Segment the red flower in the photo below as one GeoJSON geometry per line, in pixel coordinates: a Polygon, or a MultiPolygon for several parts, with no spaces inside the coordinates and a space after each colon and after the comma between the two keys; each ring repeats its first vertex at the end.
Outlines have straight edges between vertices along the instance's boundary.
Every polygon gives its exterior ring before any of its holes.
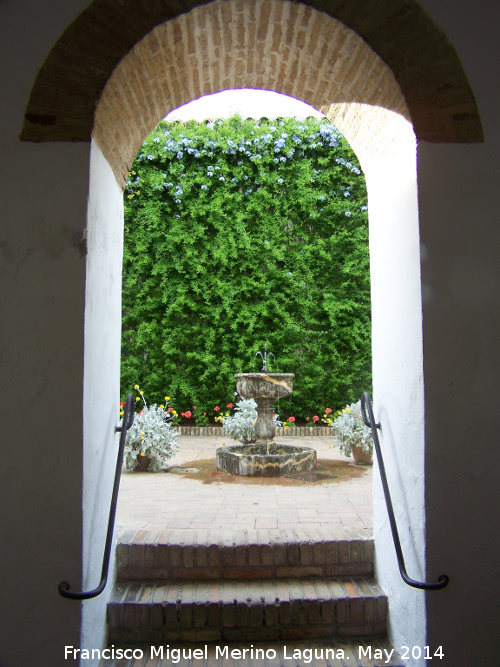
{"type": "Polygon", "coordinates": [[[326,408],[325,410],[325,414],[330,414],[332,411],[332,409],[330,408],[326,408]]]}
{"type": "Polygon", "coordinates": [[[309,421],[310,419],[309,415],[307,418],[306,416],[306,421],[309,421]]]}
{"type": "Polygon", "coordinates": [[[288,421],[291,422],[295,422],[295,418],[296,417],[292,416],[288,418],[288,421]]]}
{"type": "Polygon", "coordinates": [[[123,401],[119,403],[120,408],[121,408],[125,405],[125,401],[123,401]]]}
{"type": "Polygon", "coordinates": [[[168,407],[167,410],[167,411],[172,412],[173,412],[173,408],[172,407],[168,407]]]}
{"type": "Polygon", "coordinates": [[[188,411],[181,413],[181,417],[182,416],[188,419],[192,417],[192,415],[191,411],[188,410],[188,411]]]}
{"type": "Polygon", "coordinates": [[[220,409],[220,407],[219,406],[215,406],[214,409],[214,411],[218,412],[220,409]]]}
{"type": "Polygon", "coordinates": [[[319,416],[315,415],[314,417],[313,415],[313,421],[315,422],[319,421],[319,416]]]}
{"type": "Polygon", "coordinates": [[[231,403],[227,404],[227,408],[231,409],[232,407],[233,409],[233,405],[234,404],[231,403]]]}
{"type": "Polygon", "coordinates": [[[197,408],[197,406],[195,405],[193,405],[193,409],[196,410],[197,408]]]}

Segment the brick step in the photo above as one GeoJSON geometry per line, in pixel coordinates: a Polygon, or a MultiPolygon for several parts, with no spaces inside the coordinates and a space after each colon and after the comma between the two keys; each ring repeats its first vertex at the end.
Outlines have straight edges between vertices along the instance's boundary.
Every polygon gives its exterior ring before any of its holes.
{"type": "Polygon", "coordinates": [[[233,641],[264,641],[384,636],[386,632],[387,612],[387,597],[373,579],[309,579],[301,580],[289,578],[276,581],[178,581],[169,583],[146,581],[118,581],[108,605],[108,643],[121,645],[143,643],[233,641]]]}
{"type": "Polygon", "coordinates": [[[147,665],[153,667],[166,667],[175,664],[179,667],[192,667],[198,665],[208,667],[253,667],[257,665],[301,667],[324,667],[329,664],[338,667],[382,667],[406,667],[388,640],[371,638],[367,641],[349,640],[274,642],[266,642],[265,644],[239,643],[210,644],[189,646],[185,644],[163,646],[135,646],[128,649],[136,651],[135,660],[131,658],[125,663],[123,659],[105,658],[99,663],[99,667],[140,667],[147,665]]]}
{"type": "Polygon", "coordinates": [[[117,546],[117,578],[121,580],[254,580],[315,577],[373,576],[373,561],[374,549],[373,540],[353,530],[332,528],[321,530],[296,530],[210,531],[171,530],[160,533],[137,531],[122,535],[117,546]]]}

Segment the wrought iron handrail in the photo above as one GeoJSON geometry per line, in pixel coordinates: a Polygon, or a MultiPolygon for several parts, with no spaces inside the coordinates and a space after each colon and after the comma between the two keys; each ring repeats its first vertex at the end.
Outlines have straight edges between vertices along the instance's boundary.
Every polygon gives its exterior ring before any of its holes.
{"type": "Polygon", "coordinates": [[[431,583],[417,581],[409,577],[407,573],[403,554],[396,522],[381,450],[377,432],[381,427],[380,423],[375,423],[370,396],[368,392],[364,392],[361,399],[361,410],[363,421],[372,431],[373,439],[387,508],[400,574],[405,583],[415,588],[426,590],[437,590],[445,588],[449,582],[449,577],[446,575],[439,576],[437,582],[431,583]],[[368,409],[369,419],[366,414],[366,408],[368,409]]]}
{"type": "Polygon", "coordinates": [[[100,583],[94,590],[86,591],[74,592],[70,590],[70,586],[68,582],[64,581],[59,584],[58,589],[60,595],[66,598],[76,600],[84,600],[96,597],[103,591],[106,586],[108,577],[111,550],[112,546],[117,503],[120,481],[126,435],[128,430],[133,424],[135,414],[134,409],[134,399],[133,394],[129,393],[127,397],[123,412],[123,417],[121,426],[115,427],[115,432],[120,432],[120,437],[112,496],[109,515],[107,534],[104,552],[100,583]]]}

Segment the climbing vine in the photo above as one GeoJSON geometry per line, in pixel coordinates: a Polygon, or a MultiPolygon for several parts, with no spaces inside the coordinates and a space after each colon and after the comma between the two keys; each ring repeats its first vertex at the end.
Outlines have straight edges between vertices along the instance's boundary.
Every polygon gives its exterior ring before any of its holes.
{"type": "Polygon", "coordinates": [[[342,406],[355,400],[371,385],[370,306],[366,183],[354,153],[340,133],[328,121],[289,119],[255,121],[234,116],[228,120],[202,123],[161,123],[143,144],[131,168],[125,191],[125,235],[123,294],[122,379],[123,395],[137,382],[159,403],[167,392],[178,409],[196,405],[198,414],[213,414],[213,405],[228,402],[235,389],[234,373],[261,369],[253,358],[266,342],[278,362],[272,370],[296,373],[293,396],[281,402],[280,411],[306,417],[322,406],[342,406]]]}

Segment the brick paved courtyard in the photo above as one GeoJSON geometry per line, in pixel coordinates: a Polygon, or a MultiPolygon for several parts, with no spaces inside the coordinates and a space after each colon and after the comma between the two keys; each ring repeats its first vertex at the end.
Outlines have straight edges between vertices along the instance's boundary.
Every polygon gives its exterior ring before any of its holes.
{"type": "MultiPolygon", "coordinates": [[[[317,450],[319,464],[315,472],[304,479],[264,479],[235,477],[215,471],[215,449],[222,444],[222,438],[215,436],[204,437],[180,436],[178,453],[167,464],[172,468],[169,472],[150,473],[124,472],[122,476],[117,515],[117,527],[118,539],[127,532],[139,530],[158,533],[166,529],[188,531],[192,542],[192,531],[279,531],[300,529],[301,533],[315,531],[353,529],[360,535],[372,536],[372,467],[357,466],[341,454],[332,437],[278,438],[282,443],[312,446],[317,450]]],[[[225,438],[226,446],[235,442],[225,438]]]]}

